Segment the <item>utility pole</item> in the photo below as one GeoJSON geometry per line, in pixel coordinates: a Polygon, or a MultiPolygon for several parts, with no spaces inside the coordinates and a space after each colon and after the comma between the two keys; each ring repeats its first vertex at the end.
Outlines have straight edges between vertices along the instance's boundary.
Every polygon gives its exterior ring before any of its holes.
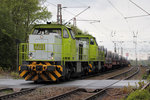
{"type": "Polygon", "coordinates": [[[116,47],[116,41],[112,41],[114,44],[114,52],[116,53],[117,52],[116,47]]]}
{"type": "Polygon", "coordinates": [[[116,54],[116,43],[114,43],[115,48],[114,46],[114,51],[116,54]]]}
{"type": "Polygon", "coordinates": [[[74,16],[73,21],[73,26],[76,26],[76,18],[74,16]]]}
{"type": "Polygon", "coordinates": [[[62,24],[62,9],[61,4],[58,4],[57,7],[57,24],[62,24]]]}
{"type": "MultiPolygon", "coordinates": [[[[116,40],[115,36],[116,38],[116,32],[114,31],[111,32],[111,37],[114,37],[114,40],[116,40]]],[[[117,41],[112,41],[114,44],[114,52],[116,53],[117,52],[116,47],[116,45],[117,41]]],[[[119,53],[119,50],[118,51],[119,53]]]]}
{"type": "Polygon", "coordinates": [[[123,56],[123,47],[121,47],[121,56],[123,56]]]}
{"type": "Polygon", "coordinates": [[[120,41],[121,45],[121,56],[123,56],[123,46],[122,45],[124,41],[120,41]]]}
{"type": "Polygon", "coordinates": [[[135,55],[136,59],[135,57],[136,65],[137,68],[137,62],[138,64],[137,59],[137,38],[138,32],[134,33],[136,32],[133,32],[133,42],[135,45],[135,55]]]}

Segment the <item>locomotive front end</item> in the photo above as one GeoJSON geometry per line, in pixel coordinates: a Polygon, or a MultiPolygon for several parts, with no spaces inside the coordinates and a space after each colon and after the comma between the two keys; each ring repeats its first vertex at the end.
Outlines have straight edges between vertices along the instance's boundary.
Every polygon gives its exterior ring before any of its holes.
{"type": "Polygon", "coordinates": [[[20,44],[20,50],[19,61],[20,59],[19,73],[21,77],[25,78],[25,80],[40,81],[57,81],[60,77],[61,79],[62,75],[63,69],[61,65],[62,49],[62,43],[61,32],[61,28],[54,27],[48,27],[48,25],[39,26],[34,27],[33,31],[31,35],[29,35],[29,42],[20,44]]]}

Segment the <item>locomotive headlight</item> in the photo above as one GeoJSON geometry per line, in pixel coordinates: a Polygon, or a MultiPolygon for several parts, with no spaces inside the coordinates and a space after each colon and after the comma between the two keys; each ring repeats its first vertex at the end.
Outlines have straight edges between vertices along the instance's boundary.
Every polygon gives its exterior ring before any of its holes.
{"type": "Polygon", "coordinates": [[[53,57],[50,58],[53,60],[53,57]]]}
{"type": "Polygon", "coordinates": [[[42,35],[41,34],[40,39],[43,39],[44,36],[42,35]]]}
{"type": "Polygon", "coordinates": [[[29,53],[29,58],[32,59],[33,53],[29,53]]]}

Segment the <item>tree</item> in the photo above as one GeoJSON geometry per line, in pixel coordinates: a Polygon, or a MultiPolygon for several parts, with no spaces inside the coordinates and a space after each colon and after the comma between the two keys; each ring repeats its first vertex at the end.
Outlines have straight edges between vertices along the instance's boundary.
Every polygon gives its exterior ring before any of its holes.
{"type": "Polygon", "coordinates": [[[77,36],[77,34],[90,34],[86,31],[84,32],[76,26],[74,26],[70,24],[66,25],[69,27],[71,27],[71,28],[77,36]]]}
{"type": "Polygon", "coordinates": [[[48,11],[46,7],[42,7],[42,3],[46,0],[0,0],[0,67],[12,67],[14,70],[14,68],[16,65],[16,47],[17,49],[16,40],[18,41],[25,42],[23,41],[27,40],[28,34],[29,34],[31,30],[33,25],[42,21],[47,21],[52,16],[50,12],[48,11]]]}

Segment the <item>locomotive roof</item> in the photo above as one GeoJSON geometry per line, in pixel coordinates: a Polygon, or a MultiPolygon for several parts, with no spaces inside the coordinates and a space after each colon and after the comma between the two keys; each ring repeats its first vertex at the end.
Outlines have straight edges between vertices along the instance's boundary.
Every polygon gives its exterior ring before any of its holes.
{"type": "Polygon", "coordinates": [[[87,38],[91,37],[96,38],[91,35],[87,34],[81,34],[79,35],[75,35],[75,37],[89,37],[87,38]]]}
{"type": "Polygon", "coordinates": [[[67,28],[66,26],[59,24],[36,24],[36,26],[35,24],[33,28],[62,28],[66,27],[67,28]]]}

